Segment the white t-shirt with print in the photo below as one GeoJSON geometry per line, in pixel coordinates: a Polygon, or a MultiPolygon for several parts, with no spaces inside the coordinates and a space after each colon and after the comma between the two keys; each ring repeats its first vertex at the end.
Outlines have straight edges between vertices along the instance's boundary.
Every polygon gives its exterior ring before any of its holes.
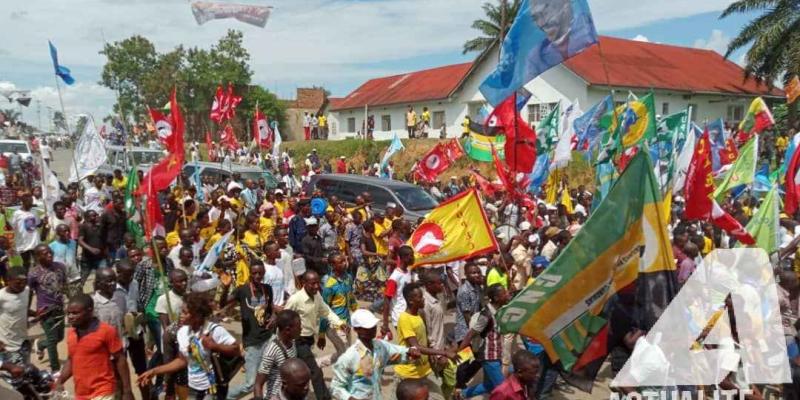
{"type": "Polygon", "coordinates": [[[392,298],[391,307],[391,316],[392,324],[396,326],[401,313],[405,311],[407,307],[405,300],[402,293],[405,285],[412,282],[412,275],[410,271],[403,272],[400,268],[396,268],[392,273],[388,279],[394,281],[396,284],[396,290],[395,294],[392,298]]]}
{"type": "Polygon", "coordinates": [[[186,325],[181,327],[177,332],[177,340],[180,353],[185,357],[188,362],[187,368],[188,380],[188,386],[192,389],[200,391],[209,389],[210,385],[207,375],[203,367],[193,355],[195,352],[200,355],[207,368],[211,368],[211,353],[202,346],[201,337],[204,335],[209,334],[214,342],[224,345],[231,345],[236,342],[235,338],[223,327],[216,324],[208,324],[198,332],[193,332],[190,327],[186,325]]]}
{"type": "Polygon", "coordinates": [[[12,216],[12,224],[15,236],[14,239],[16,251],[21,252],[32,250],[40,243],[40,234],[37,228],[40,222],[39,218],[35,214],[30,211],[26,211],[22,209],[17,209],[12,216]]]}
{"type": "Polygon", "coordinates": [[[265,262],[264,265],[265,270],[264,277],[262,282],[270,286],[273,294],[273,305],[283,306],[284,302],[284,279],[283,272],[280,267],[265,262]]]}

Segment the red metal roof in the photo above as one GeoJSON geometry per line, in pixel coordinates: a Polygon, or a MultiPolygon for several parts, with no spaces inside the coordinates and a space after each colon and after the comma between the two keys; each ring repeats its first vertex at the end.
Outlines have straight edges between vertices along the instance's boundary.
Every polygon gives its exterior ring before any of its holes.
{"type": "Polygon", "coordinates": [[[783,96],[783,92],[778,89],[769,89],[765,84],[759,84],[753,79],[744,80],[744,70],[715,51],[600,36],[600,44],[608,73],[608,82],[606,77],[598,45],[593,46],[565,62],[565,66],[592,85],[613,86],[629,88],[664,89],[688,92],[748,95],[783,96]]]}
{"type": "Polygon", "coordinates": [[[332,106],[332,110],[363,108],[365,104],[371,107],[445,99],[458,87],[462,80],[466,78],[474,62],[452,65],[369,80],[344,98],[332,106]]]}

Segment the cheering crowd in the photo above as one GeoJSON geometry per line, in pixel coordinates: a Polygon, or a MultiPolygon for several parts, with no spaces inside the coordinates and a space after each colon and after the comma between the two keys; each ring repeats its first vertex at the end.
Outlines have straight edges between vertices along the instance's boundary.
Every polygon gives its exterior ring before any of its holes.
{"type": "MultiPolygon", "coordinates": [[[[48,365],[58,392],[71,379],[77,399],[143,398],[192,399],[306,399],[310,384],[317,400],[381,400],[386,382],[392,382],[391,396],[404,400],[467,398],[485,395],[494,400],[548,399],[559,385],[559,365],[552,363],[541,345],[528,338],[501,333],[494,314],[555,260],[593,212],[593,193],[562,180],[554,196],[540,195],[531,208],[510,200],[500,185],[488,194],[474,176],[452,177],[441,183],[420,183],[432,196],[442,201],[474,187],[484,191],[483,206],[500,242],[498,251],[474,259],[412,269],[415,251],[406,244],[419,221],[408,221],[397,204],[375,204],[367,191],[356,198],[354,205],[306,189],[307,176],[296,176],[288,156],[272,166],[281,172],[278,186],[270,189],[264,180],[244,180],[236,173],[224,178],[203,177],[200,183],[184,175],[159,195],[164,230],[147,240],[142,237],[139,212],[127,212],[128,177],[121,170],[110,176],[95,175],[76,183],[61,182],[60,199],[45,211],[36,162],[15,173],[2,190],[8,235],[0,238],[0,262],[4,286],[0,293],[1,368],[12,385],[25,377],[32,355],[48,365]],[[38,323],[45,335],[32,336],[29,329],[38,323]],[[322,370],[329,367],[333,377],[327,383],[322,370]],[[227,329],[241,323],[241,335],[227,329]],[[321,350],[331,345],[334,353],[322,355],[321,350]],[[240,370],[244,378],[231,383],[240,370]],[[57,346],[66,339],[66,352],[57,346]],[[383,373],[392,365],[393,375],[383,373]]],[[[678,283],[684,283],[712,249],[734,247],[736,241],[708,222],[683,221],[684,199],[676,195],[672,202],[671,236],[678,283]]],[[[795,256],[800,241],[796,219],[782,214],[780,255],[775,269],[780,281],[781,310],[787,338],[797,334],[800,255],[795,256]]],[[[621,291],[608,304],[610,319],[608,346],[612,375],[621,369],[643,331],[635,325],[636,303],[630,291],[621,291]]],[[[724,208],[744,225],[759,206],[755,197],[747,193],[725,199],[724,208]]],[[[335,172],[314,152],[307,157],[306,171],[335,172]]],[[[735,367],[720,388],[747,389],[735,367]]],[[[358,170],[341,159],[334,162],[337,172],[358,170]]],[[[783,393],[800,393],[789,383],[783,393]]],[[[362,168],[364,174],[376,175],[374,168],[362,168]]],[[[777,158],[786,148],[779,144],[777,158]]]]}

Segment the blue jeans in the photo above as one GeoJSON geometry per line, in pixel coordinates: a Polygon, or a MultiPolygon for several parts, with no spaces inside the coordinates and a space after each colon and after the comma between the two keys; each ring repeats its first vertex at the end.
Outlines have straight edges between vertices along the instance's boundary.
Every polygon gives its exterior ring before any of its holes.
{"type": "Polygon", "coordinates": [[[230,390],[227,396],[227,400],[235,400],[252,392],[255,383],[255,379],[262,357],[263,351],[267,342],[255,345],[246,347],[244,356],[245,362],[245,380],[240,386],[234,387],[230,390]]]}
{"type": "Polygon", "coordinates": [[[502,372],[502,362],[499,360],[487,360],[481,362],[484,375],[483,383],[468,387],[462,391],[462,395],[464,398],[468,398],[491,393],[491,391],[505,379],[502,372]]]}

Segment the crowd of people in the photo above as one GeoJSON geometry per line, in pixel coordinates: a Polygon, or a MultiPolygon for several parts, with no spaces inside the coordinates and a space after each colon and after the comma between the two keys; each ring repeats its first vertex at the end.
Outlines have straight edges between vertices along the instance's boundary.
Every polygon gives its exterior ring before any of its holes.
{"type": "MultiPolygon", "coordinates": [[[[414,268],[414,250],[406,244],[418,221],[409,221],[397,204],[376,204],[369,192],[359,194],[352,205],[318,191],[308,192],[306,175],[296,176],[292,159],[286,155],[270,167],[281,171],[277,187],[238,176],[202,178],[200,185],[185,175],[159,197],[164,229],[144,241],[131,226],[141,226],[141,210],[132,211],[125,200],[127,181],[124,171],[63,184],[61,198],[46,210],[39,185],[38,168],[32,164],[8,178],[4,190],[13,191],[13,199],[4,200],[7,234],[0,238],[0,263],[4,286],[0,293],[0,367],[12,380],[22,375],[32,356],[47,364],[59,388],[72,379],[76,398],[96,400],[141,398],[196,399],[306,399],[312,386],[316,400],[381,400],[386,379],[392,379],[391,397],[406,400],[468,398],[485,395],[494,400],[548,399],[559,385],[559,365],[552,363],[541,345],[528,338],[502,333],[494,315],[558,257],[593,212],[593,195],[587,188],[563,182],[556,202],[535,196],[535,208],[509,201],[501,189],[483,196],[483,206],[500,242],[498,252],[443,265],[414,268]],[[32,336],[31,324],[40,324],[44,335],[32,336]],[[210,252],[218,257],[209,270],[204,266],[210,252]],[[333,379],[326,383],[323,370],[329,368],[333,379]],[[384,376],[388,366],[393,366],[393,377],[384,376]],[[66,352],[57,346],[66,339],[66,352]]],[[[683,221],[683,198],[675,196],[672,203],[671,235],[678,282],[684,283],[711,250],[736,246],[726,234],[707,222],[683,221]]],[[[800,273],[797,220],[783,214],[780,259],[781,310],[788,336],[796,335],[799,287],[795,271],[800,273]]],[[[620,371],[642,333],[633,320],[637,305],[629,291],[622,291],[609,302],[609,351],[612,374],[620,371]]],[[[453,176],[441,183],[419,183],[440,202],[478,185],[474,178],[453,176]]],[[[758,206],[757,196],[747,193],[724,201],[724,207],[745,225],[758,206]]],[[[312,172],[358,172],[343,159],[322,161],[314,150],[301,167],[312,172]]],[[[734,369],[724,383],[725,388],[743,389],[734,369]]],[[[380,175],[372,166],[366,165],[361,174],[380,175]]],[[[792,384],[783,390],[799,394],[792,384]]]]}

